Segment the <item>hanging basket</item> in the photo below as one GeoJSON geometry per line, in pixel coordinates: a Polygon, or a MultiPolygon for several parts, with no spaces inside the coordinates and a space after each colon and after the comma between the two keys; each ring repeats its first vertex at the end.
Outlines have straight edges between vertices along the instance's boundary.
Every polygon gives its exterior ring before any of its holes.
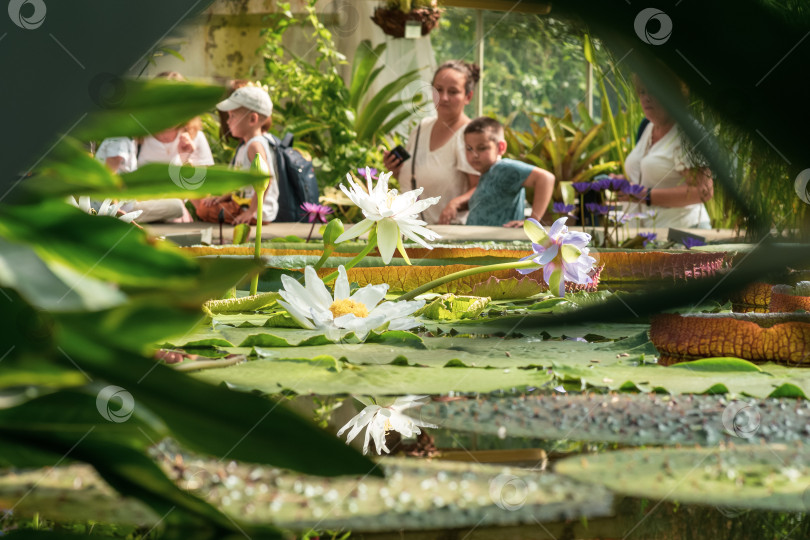
{"type": "Polygon", "coordinates": [[[403,38],[405,35],[405,26],[408,21],[416,21],[421,23],[421,35],[424,36],[436,27],[441,16],[443,10],[438,8],[416,8],[407,13],[396,8],[390,9],[383,7],[377,7],[371,19],[382,29],[385,34],[390,35],[396,38],[403,38]]]}

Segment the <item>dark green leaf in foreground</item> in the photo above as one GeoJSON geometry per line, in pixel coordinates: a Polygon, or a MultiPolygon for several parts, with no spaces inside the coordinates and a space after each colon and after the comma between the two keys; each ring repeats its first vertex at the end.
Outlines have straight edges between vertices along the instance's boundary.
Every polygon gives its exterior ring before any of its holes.
{"type": "Polygon", "coordinates": [[[170,285],[197,276],[199,272],[198,264],[167,243],[148,238],[144,231],[114,218],[88,215],[62,201],[48,201],[34,205],[4,206],[0,211],[0,235],[18,242],[25,242],[35,248],[40,256],[48,260],[56,260],[86,275],[127,285],[170,285]]]}
{"type": "Polygon", "coordinates": [[[143,137],[183,123],[196,115],[213,107],[223,97],[223,87],[156,79],[154,80],[120,80],[122,87],[117,90],[121,99],[104,109],[91,112],[72,134],[79,140],[99,140],[109,137],[143,137]]]}
{"type": "Polygon", "coordinates": [[[103,164],[89,155],[78,141],[66,137],[54,150],[35,175],[21,184],[27,195],[26,200],[31,201],[47,197],[90,196],[94,199],[101,200],[106,198],[143,200],[172,197],[185,199],[203,197],[208,194],[218,194],[235,190],[262,178],[249,171],[236,171],[223,166],[199,167],[165,163],[151,163],[140,167],[135,171],[120,176],[113,173],[103,164]]]}
{"type": "Polygon", "coordinates": [[[134,396],[136,403],[143,403],[164,421],[177,439],[192,448],[227,459],[236,459],[258,463],[265,463],[318,475],[362,474],[373,473],[373,463],[337,439],[278,403],[255,395],[229,390],[224,387],[210,385],[122,349],[95,346],[92,335],[66,332],[63,344],[65,352],[88,374],[124,388],[134,396]]]}

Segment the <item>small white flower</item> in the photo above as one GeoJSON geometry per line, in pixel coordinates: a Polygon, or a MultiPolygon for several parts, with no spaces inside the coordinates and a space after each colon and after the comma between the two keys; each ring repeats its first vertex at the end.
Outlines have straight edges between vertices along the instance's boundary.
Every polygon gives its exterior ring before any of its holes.
{"type": "Polygon", "coordinates": [[[377,185],[373,188],[370,168],[366,168],[367,191],[357,184],[348,173],[347,178],[350,188],[349,190],[341,183],[340,188],[363,212],[365,219],[352,227],[337,238],[337,243],[355,238],[368,231],[376,224],[377,228],[377,240],[381,256],[385,264],[389,264],[393,256],[394,250],[398,249],[407,262],[407,256],[402,246],[401,234],[428,249],[433,249],[422,237],[427,240],[435,240],[441,236],[423,226],[427,223],[417,218],[419,214],[427,208],[439,201],[440,196],[417,201],[423,190],[421,188],[400,194],[395,190],[388,190],[388,181],[392,174],[391,172],[380,174],[377,185]]]}
{"type": "Polygon", "coordinates": [[[365,427],[366,431],[363,449],[364,454],[368,454],[369,442],[373,437],[377,453],[381,454],[383,450],[387,453],[391,451],[385,446],[385,436],[388,431],[398,431],[405,439],[422,433],[420,427],[427,427],[434,428],[438,426],[429,423],[416,420],[402,413],[406,409],[419,407],[425,404],[428,396],[414,396],[410,395],[398,398],[391,406],[383,407],[373,404],[366,407],[338,431],[337,436],[340,437],[347,429],[351,428],[346,440],[348,445],[365,427]]]}
{"type": "Polygon", "coordinates": [[[141,215],[143,210],[134,211],[117,216],[118,211],[125,201],[121,201],[113,204],[111,199],[105,199],[97,212],[92,209],[91,204],[90,197],[86,196],[80,196],[78,202],[71,195],[66,202],[78,208],[84,212],[92,215],[94,214],[111,217],[118,217],[121,221],[129,223],[141,215]]]}
{"type": "Polygon", "coordinates": [[[305,267],[305,285],[286,275],[281,276],[283,287],[279,292],[283,300],[277,301],[301,327],[309,329],[322,329],[330,339],[335,339],[344,331],[352,331],[363,341],[371,330],[407,330],[419,324],[415,319],[408,317],[425,305],[424,300],[412,301],[388,302],[383,301],[388,288],[388,284],[368,285],[350,294],[349,280],[345,269],[342,265],[338,269],[339,275],[335,283],[333,296],[311,266],[305,267]]]}

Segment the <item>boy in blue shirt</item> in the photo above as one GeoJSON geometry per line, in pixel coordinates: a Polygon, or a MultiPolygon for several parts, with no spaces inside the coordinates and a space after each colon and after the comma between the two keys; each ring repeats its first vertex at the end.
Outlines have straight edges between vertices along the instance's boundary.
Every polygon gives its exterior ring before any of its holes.
{"type": "Polygon", "coordinates": [[[506,150],[503,127],[497,120],[487,117],[480,117],[471,121],[464,130],[464,135],[467,160],[474,169],[481,173],[479,182],[469,201],[469,214],[466,225],[522,227],[524,219],[524,202],[526,198],[525,188],[534,189],[531,217],[540,222],[550,202],[555,182],[555,176],[548,171],[519,161],[501,158],[506,150]]]}

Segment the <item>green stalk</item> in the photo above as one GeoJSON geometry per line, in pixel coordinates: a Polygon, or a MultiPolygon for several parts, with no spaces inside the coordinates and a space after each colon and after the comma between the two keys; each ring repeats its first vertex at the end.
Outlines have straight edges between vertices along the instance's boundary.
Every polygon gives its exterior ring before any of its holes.
{"type": "MultiPolygon", "coordinates": [[[[356,256],[343,267],[347,270],[352,268],[356,265],[377,246],[376,226],[370,232],[367,246],[356,256]]],[[[339,274],[337,270],[336,270],[323,278],[323,282],[327,283],[337,278],[339,274]]]]}
{"type": "MultiPolygon", "coordinates": [[[[256,192],[257,200],[255,242],[254,257],[257,262],[261,262],[261,240],[263,216],[263,200],[265,192],[269,185],[269,167],[264,161],[260,154],[257,153],[252,164],[251,170],[267,175],[267,179],[253,186],[256,192]]],[[[259,272],[252,277],[250,291],[250,295],[257,295],[259,272]]]]}
{"type": "Polygon", "coordinates": [[[454,280],[481,273],[504,270],[535,267],[539,268],[536,263],[530,260],[505,263],[501,263],[476,267],[449,274],[428,283],[410,291],[399,297],[396,301],[405,300],[410,300],[421,294],[425,293],[434,288],[454,280]]]}
{"type": "Polygon", "coordinates": [[[324,265],[326,261],[333,252],[335,248],[332,246],[325,246],[322,254],[318,261],[313,266],[316,271],[320,269],[324,265]]]}

